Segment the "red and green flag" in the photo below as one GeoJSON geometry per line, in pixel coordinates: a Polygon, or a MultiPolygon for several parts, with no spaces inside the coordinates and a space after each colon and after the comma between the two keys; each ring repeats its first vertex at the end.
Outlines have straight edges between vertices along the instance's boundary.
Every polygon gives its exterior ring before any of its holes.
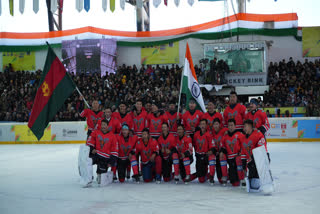
{"type": "Polygon", "coordinates": [[[36,95],[31,113],[28,123],[28,126],[37,138],[39,141],[44,133],[44,131],[48,124],[55,116],[57,112],[63,105],[65,101],[73,92],[76,86],[70,77],[67,73],[63,65],[55,54],[51,47],[49,46],[46,60],[44,68],[40,80],[36,95]]]}

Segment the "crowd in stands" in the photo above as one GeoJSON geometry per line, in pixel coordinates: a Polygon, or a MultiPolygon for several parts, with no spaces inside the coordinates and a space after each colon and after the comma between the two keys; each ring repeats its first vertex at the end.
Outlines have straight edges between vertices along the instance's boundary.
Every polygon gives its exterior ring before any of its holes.
{"type": "MultiPolygon", "coordinates": [[[[118,67],[116,74],[112,74],[102,77],[98,74],[79,74],[75,75],[71,74],[72,78],[84,96],[82,97],[75,91],[55,117],[54,121],[75,121],[82,120],[79,114],[85,107],[84,98],[90,103],[94,98],[98,98],[102,107],[110,106],[114,112],[121,101],[127,102],[129,106],[139,99],[143,101],[147,110],[151,107],[151,102],[154,100],[162,105],[163,110],[167,108],[168,103],[172,100],[178,101],[180,86],[180,82],[182,69],[178,65],[166,66],[143,66],[139,69],[135,66],[129,66],[123,65],[118,67]]],[[[320,76],[320,65],[318,59],[313,62],[306,60],[303,64],[300,62],[295,62],[290,58],[289,63],[284,60],[278,63],[270,63],[269,68],[268,84],[270,85],[270,90],[265,92],[263,99],[259,99],[259,107],[281,107],[285,106],[306,107],[306,116],[320,116],[320,86],[319,82],[320,76]]],[[[41,69],[35,72],[21,71],[14,71],[10,64],[0,74],[0,91],[1,95],[0,108],[0,121],[14,121],[23,122],[28,120],[36,93],[41,74],[41,69]]],[[[203,89],[203,95],[205,103],[212,98],[216,101],[216,108],[220,111],[228,105],[228,99],[222,96],[218,97],[210,97],[209,92],[203,89]]],[[[201,67],[196,65],[195,68],[197,74],[201,79],[204,75],[201,67]]],[[[240,100],[244,105],[248,101],[247,97],[238,96],[240,100]]],[[[182,97],[182,103],[184,103],[184,97],[182,97]]]]}

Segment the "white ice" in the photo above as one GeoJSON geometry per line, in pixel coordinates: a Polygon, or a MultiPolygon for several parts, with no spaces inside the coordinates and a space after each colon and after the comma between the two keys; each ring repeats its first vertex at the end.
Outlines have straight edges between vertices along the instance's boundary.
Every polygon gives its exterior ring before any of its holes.
{"type": "Polygon", "coordinates": [[[119,213],[127,214],[132,213],[159,213],[163,214],[174,213],[180,214],[193,213],[248,213],[282,213],[299,214],[320,213],[320,143],[268,143],[271,156],[271,168],[276,184],[276,192],[271,196],[267,196],[246,193],[244,189],[236,188],[230,186],[224,187],[217,184],[211,187],[208,183],[202,184],[194,181],[188,185],[170,183],[152,184],[115,183],[103,188],[94,187],[85,189],[78,184],[79,176],[77,166],[77,158],[79,145],[0,145],[0,214],[56,214],[119,213]]]}

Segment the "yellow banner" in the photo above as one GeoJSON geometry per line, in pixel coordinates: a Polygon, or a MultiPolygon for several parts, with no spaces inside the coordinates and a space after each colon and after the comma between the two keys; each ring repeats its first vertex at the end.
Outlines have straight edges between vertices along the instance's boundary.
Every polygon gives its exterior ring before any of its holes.
{"type": "Polygon", "coordinates": [[[3,67],[7,66],[10,62],[12,64],[14,71],[23,70],[27,71],[31,71],[35,70],[35,52],[4,52],[2,53],[3,61],[3,67]]]}
{"type": "Polygon", "coordinates": [[[141,64],[178,64],[179,62],[179,42],[174,42],[172,43],[156,46],[141,47],[141,64]]]}
{"type": "Polygon", "coordinates": [[[303,57],[319,57],[320,55],[320,27],[303,27],[302,30],[302,37],[303,53],[303,57]]]}
{"type": "MultiPolygon", "coordinates": [[[[15,132],[15,141],[18,142],[36,142],[38,141],[36,137],[27,125],[14,125],[11,131],[15,132]]],[[[43,137],[39,140],[42,141],[51,141],[51,125],[50,125],[45,129],[43,137]]]]}

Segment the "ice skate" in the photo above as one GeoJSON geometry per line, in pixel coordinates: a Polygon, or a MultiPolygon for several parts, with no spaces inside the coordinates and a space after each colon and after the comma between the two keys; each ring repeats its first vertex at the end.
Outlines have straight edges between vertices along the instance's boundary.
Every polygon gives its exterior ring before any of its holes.
{"type": "Polygon", "coordinates": [[[178,184],[179,180],[179,176],[175,176],[174,178],[175,184],[178,184]]]}
{"type": "Polygon", "coordinates": [[[101,182],[101,174],[97,174],[97,176],[96,180],[99,185],[101,182]]]}
{"type": "Polygon", "coordinates": [[[187,175],[185,179],[185,184],[187,184],[191,181],[190,176],[191,175],[187,175]]]}

